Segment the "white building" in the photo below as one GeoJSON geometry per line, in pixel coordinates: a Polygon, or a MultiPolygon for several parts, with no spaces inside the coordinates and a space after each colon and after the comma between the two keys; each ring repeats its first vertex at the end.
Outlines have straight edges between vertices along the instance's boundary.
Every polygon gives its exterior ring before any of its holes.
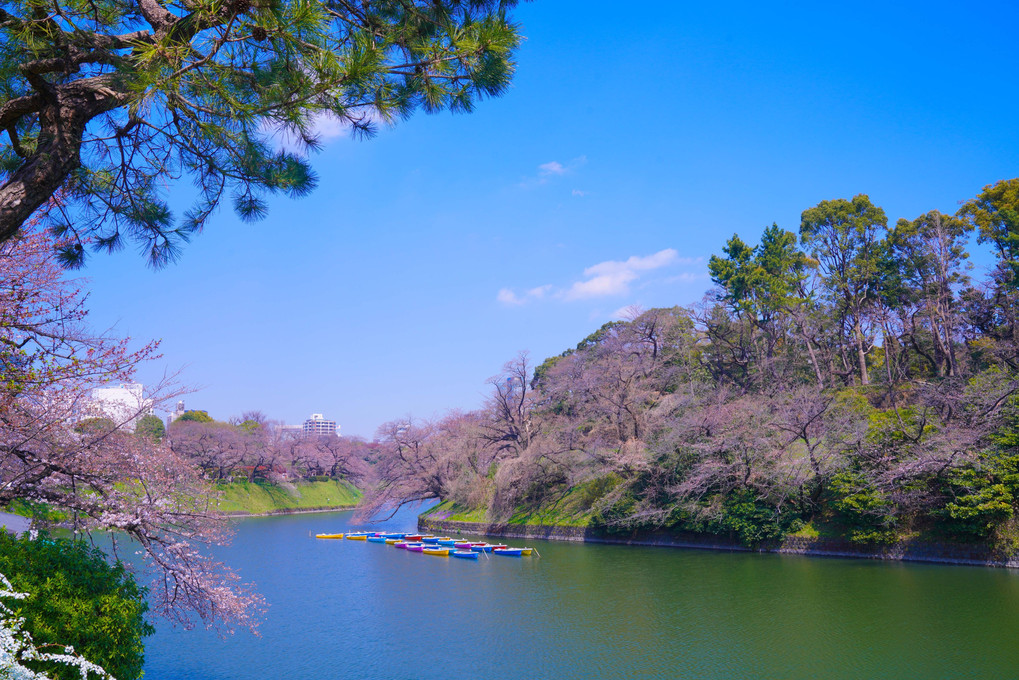
{"type": "Polygon", "coordinates": [[[302,432],[304,436],[308,436],[339,435],[339,428],[335,421],[325,419],[322,413],[314,413],[303,423],[302,432]]]}
{"type": "Polygon", "coordinates": [[[152,400],[144,397],[142,384],[137,383],[99,388],[94,388],[91,392],[91,398],[97,417],[106,417],[112,420],[117,426],[121,426],[130,431],[134,431],[136,424],[141,417],[151,414],[152,408],[152,400]]]}
{"type": "Polygon", "coordinates": [[[179,400],[176,405],[175,410],[167,416],[166,425],[167,427],[173,422],[180,418],[185,412],[185,405],[183,400],[179,400]]]}

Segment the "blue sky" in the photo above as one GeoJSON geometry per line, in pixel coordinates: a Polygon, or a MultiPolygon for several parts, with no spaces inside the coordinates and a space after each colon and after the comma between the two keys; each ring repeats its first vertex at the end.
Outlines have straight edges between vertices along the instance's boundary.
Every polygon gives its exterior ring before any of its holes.
{"type": "Polygon", "coordinates": [[[88,268],[94,324],[137,339],[162,338],[163,358],[139,374],[148,383],[165,370],[182,369],[182,382],[198,388],[185,402],[222,420],[252,408],[292,423],[318,411],[340,422],[344,434],[372,436],[379,423],[401,416],[433,417],[451,408],[474,409],[486,395],[485,381],[523,349],[537,361],[568,348],[627,306],[692,305],[709,287],[705,263],[734,232],[753,243],[772,221],[795,232],[801,212],[823,200],[865,193],[894,220],[938,209],[950,213],[989,183],[1019,175],[1017,6],[1006,2],[965,7],[960,3],[658,3],[651,7],[547,0],[524,4],[515,14],[526,36],[513,86],[502,98],[483,101],[471,115],[417,115],[365,142],[334,134],[313,160],[321,185],[309,198],[274,201],[268,219],[250,226],[222,209],[175,266],[152,272],[134,252],[92,257],[88,268]]]}

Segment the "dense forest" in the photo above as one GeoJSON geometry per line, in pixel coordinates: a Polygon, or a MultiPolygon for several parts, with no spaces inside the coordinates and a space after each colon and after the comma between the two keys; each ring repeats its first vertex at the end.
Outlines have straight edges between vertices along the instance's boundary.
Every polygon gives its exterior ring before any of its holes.
{"type": "Polygon", "coordinates": [[[755,246],[734,235],[707,264],[714,286],[698,306],[634,310],[627,320],[608,322],[571,349],[535,365],[523,353],[490,380],[491,396],[478,411],[451,413],[433,422],[398,420],[381,426],[372,465],[377,485],[368,494],[363,514],[411,500],[438,498],[461,511],[496,523],[533,510],[551,510],[566,497],[586,511],[589,524],[610,533],[658,530],[723,534],[752,546],[796,532],[874,545],[914,538],[984,543],[1006,552],[1019,546],[1019,277],[1019,178],[990,185],[951,216],[935,211],[890,225],[884,212],[864,195],[822,202],[803,212],[798,234],[772,225],[755,246]],[[995,264],[986,277],[976,281],[966,248],[972,237],[992,250],[995,264]]]}

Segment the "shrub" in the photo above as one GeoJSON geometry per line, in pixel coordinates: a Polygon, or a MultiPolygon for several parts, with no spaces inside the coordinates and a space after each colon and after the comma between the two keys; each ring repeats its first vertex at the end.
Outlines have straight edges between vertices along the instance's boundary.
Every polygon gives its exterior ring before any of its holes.
{"type": "MultiPolygon", "coordinates": [[[[155,631],[144,619],[148,606],[144,597],[145,592],[119,562],[110,565],[102,552],[82,542],[49,538],[45,535],[34,541],[24,537],[18,539],[0,531],[0,573],[8,575],[14,588],[33,595],[10,605],[15,614],[26,619],[25,627],[40,649],[45,645],[72,646],[76,653],[101,666],[119,680],[135,680],[141,676],[144,650],[142,639],[155,631]]],[[[81,677],[77,669],[52,662],[37,662],[39,671],[57,680],[75,680],[81,677]]]]}

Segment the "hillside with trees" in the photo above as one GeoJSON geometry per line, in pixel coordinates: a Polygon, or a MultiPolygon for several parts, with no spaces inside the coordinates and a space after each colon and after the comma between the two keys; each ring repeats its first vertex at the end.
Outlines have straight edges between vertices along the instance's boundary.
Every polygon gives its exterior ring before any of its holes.
{"type": "Polygon", "coordinates": [[[821,202],[803,212],[798,234],[771,225],[754,245],[734,235],[707,264],[714,286],[697,306],[634,310],[629,319],[607,323],[572,348],[535,366],[524,353],[490,381],[491,394],[483,409],[454,413],[433,422],[397,420],[380,427],[379,485],[367,496],[363,513],[402,502],[440,498],[444,515],[463,520],[582,525],[607,533],[678,531],[727,536],[752,546],[791,535],[830,537],[873,546],[914,539],[980,544],[1011,554],[1019,544],[1016,510],[1019,494],[1019,178],[993,184],[951,216],[934,211],[890,225],[884,211],[865,196],[821,202]],[[966,246],[972,234],[995,253],[995,265],[986,277],[975,281],[966,246]]]}

